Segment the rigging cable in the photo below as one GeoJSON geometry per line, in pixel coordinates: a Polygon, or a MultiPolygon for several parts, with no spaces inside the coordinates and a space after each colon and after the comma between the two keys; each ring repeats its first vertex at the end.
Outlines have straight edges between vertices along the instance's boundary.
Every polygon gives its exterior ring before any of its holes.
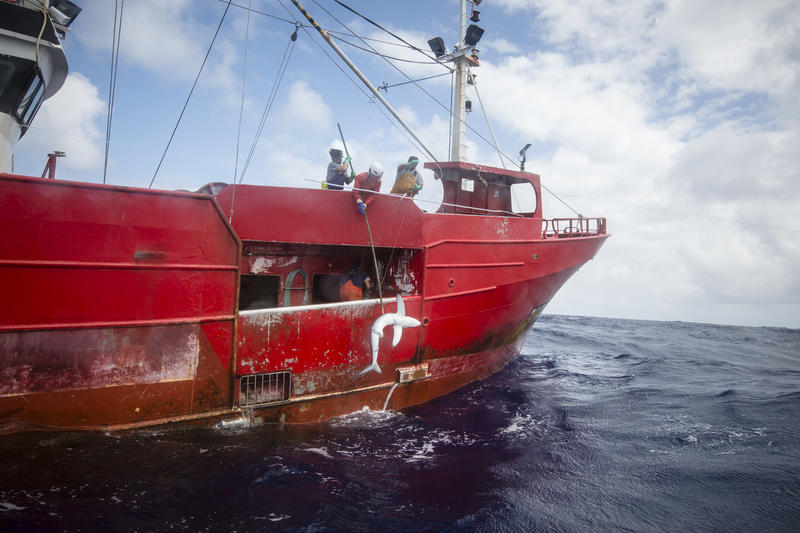
{"type": "MultiPolygon", "coordinates": [[[[436,58],[432,58],[427,52],[406,41],[397,35],[388,30],[379,24],[373,21],[347,5],[338,0],[333,0],[338,4],[356,15],[402,42],[411,48],[419,52],[426,57],[450,69],[445,63],[441,62],[436,58]]],[[[345,27],[340,21],[336,20],[345,27]]],[[[319,4],[315,0],[315,3],[319,4]]],[[[322,6],[320,6],[323,10],[322,6]]],[[[348,27],[348,31],[350,31],[348,27]]]]}
{"type": "MultiPolygon", "coordinates": [[[[455,115],[452,110],[452,90],[451,93],[451,107],[448,109],[444,104],[415,82],[397,66],[392,63],[384,56],[373,49],[375,53],[382,56],[389,64],[404,76],[444,109],[452,119],[455,115]]],[[[407,42],[401,38],[343,3],[339,0],[333,0],[338,4],[406,44],[417,50],[430,59],[430,57],[423,51],[407,42]]],[[[502,162],[502,157],[516,165],[515,160],[500,150],[495,138],[494,145],[464,120],[463,121],[464,125],[488,145],[491,146],[497,150],[502,162]]],[[[314,0],[314,2],[330,16],[349,31],[354,36],[363,42],[364,40],[353,32],[350,28],[314,0]]],[[[541,186],[548,192],[570,209],[580,216],[579,213],[546,187],[541,186]]],[[[490,125],[488,125],[493,137],[495,136],[490,125]]],[[[451,126],[450,134],[452,138],[452,120],[450,120],[451,126]]],[[[450,67],[440,62],[444,66],[453,71],[450,67]]],[[[372,48],[369,44],[365,42],[365,45],[372,48]]],[[[485,112],[482,102],[481,105],[485,112]]],[[[478,97],[480,101],[479,93],[478,97]]]]}
{"type": "Polygon", "coordinates": [[[300,25],[311,41],[326,55],[333,65],[337,67],[343,74],[362,94],[386,119],[417,151],[423,153],[426,151],[416,141],[409,137],[408,133],[398,126],[381,106],[376,103],[374,97],[365,90],[362,84],[356,81],[331,55],[326,48],[317,41],[312,33],[308,31],[307,25],[300,25]]]}
{"type": "Polygon", "coordinates": [[[225,10],[221,18],[205,56],[189,93],[177,121],[169,140],[152,178],[148,186],[148,190],[151,188],[164,159],[174,137],[183,115],[187,107],[194,90],[215,42],[231,4],[231,0],[228,0],[225,10]]]}
{"type": "MultiPolygon", "coordinates": [[[[385,61],[419,89],[446,111],[451,119],[456,116],[452,110],[452,94],[451,97],[451,107],[449,108],[419,84],[415,82],[404,72],[390,61],[382,54],[373,48],[375,53],[383,57],[385,61]]],[[[313,0],[318,6],[337,22],[349,31],[354,36],[363,42],[367,47],[372,47],[340,20],[318,3],[317,0],[313,0]]],[[[466,122],[467,121],[457,118],[471,131],[488,145],[494,147],[491,141],[490,141],[466,122]]],[[[369,19],[356,12],[338,0],[334,1],[372,23],[369,19]]],[[[400,38],[376,24],[376,26],[380,28],[396,38],[400,38]]],[[[443,63],[440,63],[452,72],[455,71],[443,63]]],[[[508,160],[513,162],[512,158],[505,154],[503,154],[508,160]]],[[[452,125],[451,127],[451,137],[452,135],[452,125]]]]}
{"type": "MultiPolygon", "coordinates": [[[[238,4],[229,2],[231,5],[233,7],[245,10],[254,13],[258,14],[284,22],[291,24],[293,24],[292,20],[285,19],[253,8],[249,5],[248,7],[238,4]]],[[[227,1],[225,0],[218,0],[219,2],[224,3],[227,1]]]]}
{"type": "Polygon", "coordinates": [[[233,177],[233,184],[231,204],[229,214],[229,222],[231,224],[234,210],[236,187],[236,182],[238,171],[239,156],[240,150],[241,128],[246,91],[246,73],[247,57],[249,38],[250,16],[250,12],[249,8],[252,4],[252,0],[249,0],[248,6],[247,19],[244,48],[242,74],[242,95],[240,105],[240,110],[237,131],[235,158],[235,165],[233,177]]]}
{"type": "MultiPolygon", "coordinates": [[[[359,50],[376,55],[389,59],[402,62],[418,64],[440,64],[442,63],[431,61],[418,61],[390,56],[380,53],[373,49],[369,48],[362,47],[348,41],[340,37],[336,36],[331,36],[341,42],[359,50]]],[[[362,38],[357,36],[360,40],[362,38]]]]}
{"type": "Polygon", "coordinates": [[[242,183],[246,172],[248,168],[267,119],[269,115],[280,85],[284,77],[286,69],[294,49],[294,45],[297,37],[297,29],[292,34],[290,41],[287,45],[282,59],[278,69],[278,73],[274,82],[261,117],[257,131],[252,143],[246,160],[239,178],[238,183],[242,183]]]}
{"type": "Polygon", "coordinates": [[[385,83],[378,87],[386,92],[390,88],[396,87],[413,83],[420,81],[423,81],[444,76],[451,75],[451,73],[447,72],[449,73],[444,73],[425,77],[414,80],[389,85],[385,83]]]}
{"type": "Polygon", "coordinates": [[[480,105],[488,126],[494,142],[495,149],[497,150],[501,164],[505,170],[506,167],[502,157],[502,152],[499,147],[485,107],[480,96],[477,85],[476,78],[471,72],[469,68],[467,70],[468,81],[469,79],[472,83],[471,84],[474,89],[479,101],[480,105]]]}
{"type": "MultiPolygon", "coordinates": [[[[338,23],[349,31],[354,36],[360,40],[374,51],[381,57],[391,66],[406,77],[408,80],[413,82],[413,80],[384,56],[378,52],[356,34],[344,23],[322,6],[321,6],[317,0],[313,0],[315,4],[338,23]]],[[[427,153],[435,163],[439,163],[437,159],[426,147],[422,146],[422,152],[427,153]]],[[[435,98],[421,86],[418,83],[414,82],[417,87],[428,95],[430,98],[435,98]]],[[[403,122],[399,117],[395,117],[396,120],[402,124],[403,122]]],[[[441,64],[450,71],[451,69],[447,65],[441,64]]],[[[411,131],[409,133],[413,138],[416,135],[411,131]]],[[[423,142],[419,141],[415,146],[422,145],[423,142]]],[[[394,115],[395,111],[391,110],[389,111],[394,115]]],[[[390,105],[384,101],[385,105],[390,105]]],[[[362,79],[366,81],[366,78],[362,79]]],[[[378,96],[379,100],[380,96],[378,96]]],[[[377,97],[377,90],[376,95],[377,97]]]]}
{"type": "Polygon", "coordinates": [[[105,184],[107,179],[107,175],[113,114],[119,58],[119,50],[121,39],[121,33],[123,20],[124,4],[124,0],[116,0],[115,4],[114,21],[111,52],[111,69],[109,81],[109,89],[107,119],[103,183],[105,184]],[[119,21],[117,21],[117,15],[119,7],[119,21]]]}

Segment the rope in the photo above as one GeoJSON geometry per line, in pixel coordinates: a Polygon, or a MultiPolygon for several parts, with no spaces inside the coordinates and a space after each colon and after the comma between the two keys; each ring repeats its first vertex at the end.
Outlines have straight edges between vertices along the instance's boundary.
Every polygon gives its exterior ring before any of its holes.
{"type": "Polygon", "coordinates": [[[228,0],[226,7],[205,56],[189,93],[167,144],[152,178],[148,186],[148,190],[151,188],[177,130],[201,74],[212,49],[231,4],[231,0],[228,0]]]}
{"type": "Polygon", "coordinates": [[[39,66],[39,48],[41,40],[49,15],[46,7],[43,3],[39,9],[43,14],[43,18],[42,25],[38,34],[35,45],[35,62],[37,67],[41,70],[39,66]]]}
{"type": "Polygon", "coordinates": [[[364,212],[364,216],[366,223],[367,228],[372,252],[378,291],[381,307],[381,313],[384,314],[384,304],[382,296],[381,281],[381,276],[378,267],[377,259],[372,235],[369,222],[368,217],[366,212],[364,212]]]}
{"type": "MultiPolygon", "coordinates": [[[[489,213],[493,213],[502,214],[506,216],[513,217],[522,218],[522,214],[501,210],[497,210],[474,207],[457,204],[427,200],[420,198],[416,198],[412,201],[417,202],[457,208],[468,209],[474,211],[479,211],[489,213]]],[[[396,198],[398,198],[398,194],[385,193],[377,191],[373,191],[369,189],[354,188],[351,190],[363,191],[378,195],[396,198]]],[[[309,178],[305,178],[304,181],[320,184],[322,180],[317,180],[309,178]]]]}

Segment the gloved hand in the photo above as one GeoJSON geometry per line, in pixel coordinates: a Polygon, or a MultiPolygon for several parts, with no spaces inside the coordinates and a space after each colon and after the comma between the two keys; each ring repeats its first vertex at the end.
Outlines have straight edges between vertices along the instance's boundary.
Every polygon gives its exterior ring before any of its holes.
{"type": "Polygon", "coordinates": [[[344,160],[343,163],[346,164],[350,163],[351,159],[351,156],[347,155],[344,160]]]}
{"type": "Polygon", "coordinates": [[[412,186],[412,190],[416,192],[417,191],[421,190],[422,187],[418,184],[416,183],[412,186]]]}
{"type": "Polygon", "coordinates": [[[321,188],[323,189],[327,189],[328,188],[326,180],[322,180],[321,184],[321,188]]]}
{"type": "Polygon", "coordinates": [[[357,208],[359,213],[363,215],[365,215],[367,206],[366,205],[361,199],[357,200],[357,208]]]}
{"type": "Polygon", "coordinates": [[[354,171],[351,170],[351,171],[350,175],[345,178],[345,183],[349,185],[351,183],[355,180],[356,175],[354,171]]]}

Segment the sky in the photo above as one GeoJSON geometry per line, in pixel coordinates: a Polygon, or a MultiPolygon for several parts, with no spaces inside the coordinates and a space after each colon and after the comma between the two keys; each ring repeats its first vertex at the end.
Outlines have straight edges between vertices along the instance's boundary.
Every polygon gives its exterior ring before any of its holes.
{"type": "MultiPolygon", "coordinates": [[[[800,328],[800,97],[800,5],[794,0],[550,0],[485,0],[477,7],[484,36],[477,46],[481,62],[467,97],[474,103],[468,118],[467,160],[500,167],[500,158],[490,141],[493,130],[501,150],[515,161],[520,148],[529,142],[526,169],[542,176],[544,217],[606,216],[611,236],[595,258],[574,275],[548,305],[547,313],[636,319],[800,328]]],[[[216,0],[126,0],[124,5],[106,178],[111,184],[192,190],[214,181],[301,187],[318,188],[341,126],[357,172],[377,160],[389,169],[413,154],[424,156],[344,67],[309,26],[300,27],[293,45],[290,37],[301,14],[286,0],[237,0],[223,17],[227,2],[216,0]],[[223,23],[167,151],[167,145],[221,19],[223,23]],[[256,135],[270,101],[261,134],[256,135]]],[[[56,171],[59,179],[103,182],[115,5],[110,0],[77,0],[83,9],[64,42],[71,70],[62,90],[44,103],[33,125],[17,146],[14,172],[40,176],[49,150],[65,151],[56,171]]],[[[331,0],[307,0],[301,2],[375,85],[389,84],[385,95],[439,160],[448,160],[450,77],[445,69],[331,0]],[[387,61],[352,44],[406,61],[387,61]],[[414,85],[407,81],[442,74],[414,85]]],[[[458,41],[458,0],[385,2],[347,0],[348,6],[425,51],[428,39],[441,35],[449,49],[458,41]]],[[[441,186],[428,171],[418,205],[432,211],[441,197],[441,186]]]]}

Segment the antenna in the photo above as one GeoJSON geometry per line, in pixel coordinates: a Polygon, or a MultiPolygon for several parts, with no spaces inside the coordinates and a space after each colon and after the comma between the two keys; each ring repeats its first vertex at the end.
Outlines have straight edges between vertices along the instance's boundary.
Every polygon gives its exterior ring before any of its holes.
{"type": "Polygon", "coordinates": [[[526,151],[531,147],[531,143],[527,143],[519,152],[521,164],[520,165],[520,171],[524,171],[524,168],[526,160],[526,151]]]}

